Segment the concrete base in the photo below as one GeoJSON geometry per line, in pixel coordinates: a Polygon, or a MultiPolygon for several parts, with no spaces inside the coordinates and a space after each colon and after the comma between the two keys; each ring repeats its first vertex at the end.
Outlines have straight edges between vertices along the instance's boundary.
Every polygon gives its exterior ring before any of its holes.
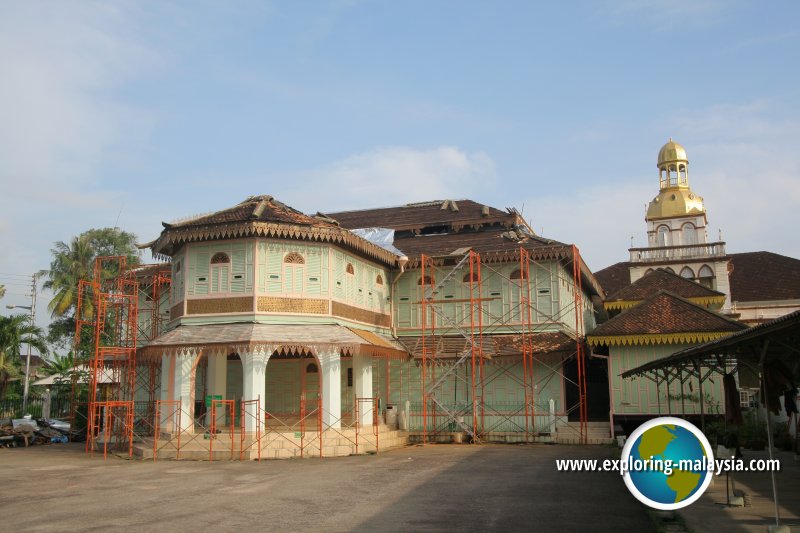
{"type": "Polygon", "coordinates": [[[153,459],[155,447],[156,459],[221,460],[289,459],[294,458],[348,456],[356,454],[375,453],[408,445],[409,440],[406,432],[391,429],[385,426],[380,426],[377,437],[371,429],[357,433],[352,428],[339,430],[329,429],[322,432],[322,439],[317,431],[298,432],[282,430],[269,430],[261,435],[260,443],[254,434],[245,433],[243,437],[237,430],[232,437],[225,427],[216,435],[197,433],[185,433],[181,435],[179,445],[177,435],[163,434],[155,441],[148,439],[134,445],[134,455],[146,459],[153,459]]]}

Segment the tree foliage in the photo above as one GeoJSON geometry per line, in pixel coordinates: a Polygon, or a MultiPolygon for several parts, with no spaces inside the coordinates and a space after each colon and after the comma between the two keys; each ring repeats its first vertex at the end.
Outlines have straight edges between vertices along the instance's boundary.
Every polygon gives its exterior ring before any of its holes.
{"type": "Polygon", "coordinates": [[[47,346],[41,328],[31,324],[29,316],[25,315],[15,315],[10,317],[0,317],[0,398],[4,397],[10,381],[22,374],[20,356],[22,345],[29,345],[41,354],[47,354],[47,346]]]}
{"type": "Polygon", "coordinates": [[[80,279],[92,279],[95,259],[102,256],[126,256],[128,265],[139,264],[139,252],[137,248],[135,235],[115,228],[103,228],[101,229],[91,229],[73,238],[68,244],[62,241],[56,242],[51,250],[53,258],[51,262],[50,269],[42,272],[46,277],[44,288],[52,290],[55,296],[47,307],[53,318],[68,316],[74,316],[75,308],[77,304],[78,287],[80,279]]]}

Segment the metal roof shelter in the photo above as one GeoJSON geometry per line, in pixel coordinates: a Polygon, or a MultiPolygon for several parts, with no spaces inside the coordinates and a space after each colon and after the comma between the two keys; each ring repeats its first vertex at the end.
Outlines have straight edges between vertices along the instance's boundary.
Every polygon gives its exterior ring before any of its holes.
{"type": "Polygon", "coordinates": [[[672,373],[682,370],[690,372],[699,367],[707,369],[700,380],[704,380],[713,372],[725,373],[725,362],[735,358],[736,362],[760,370],[766,362],[779,361],[783,363],[796,375],[800,370],[800,310],[745,330],[677,352],[667,357],[653,361],[622,373],[623,378],[638,376],[651,378],[650,374],[669,376],[672,373]]]}
{"type": "MultiPolygon", "coordinates": [[[[702,397],[702,382],[714,373],[725,373],[731,362],[748,367],[758,372],[761,390],[768,406],[769,400],[783,391],[769,390],[769,381],[766,377],[765,368],[782,365],[794,376],[800,375],[800,310],[728,336],[677,352],[667,357],[640,366],[623,373],[622,378],[641,376],[657,380],[682,379],[684,371],[699,377],[702,397]]],[[[771,474],[776,523],[776,527],[780,527],[780,518],[774,470],[771,474]]],[[[772,430],[771,417],[767,415],[767,432],[769,455],[772,460],[772,430]]]]}

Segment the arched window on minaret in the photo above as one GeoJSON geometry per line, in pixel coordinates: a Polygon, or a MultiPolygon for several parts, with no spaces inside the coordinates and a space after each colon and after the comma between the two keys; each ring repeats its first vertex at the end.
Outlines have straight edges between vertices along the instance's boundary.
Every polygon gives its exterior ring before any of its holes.
{"type": "Polygon", "coordinates": [[[714,282],[715,276],[713,271],[708,265],[703,265],[698,272],[698,282],[702,285],[712,289],[714,288],[714,282]]]}
{"type": "Polygon", "coordinates": [[[687,166],[681,163],[678,168],[678,175],[679,185],[684,186],[688,186],[688,181],[687,166]]]}
{"type": "Polygon", "coordinates": [[[698,244],[697,230],[694,224],[690,222],[687,222],[682,225],[682,239],[684,245],[691,245],[698,244]]]}
{"type": "Polygon", "coordinates": [[[670,246],[670,228],[665,225],[660,225],[657,230],[657,242],[658,246],[670,246]]]}

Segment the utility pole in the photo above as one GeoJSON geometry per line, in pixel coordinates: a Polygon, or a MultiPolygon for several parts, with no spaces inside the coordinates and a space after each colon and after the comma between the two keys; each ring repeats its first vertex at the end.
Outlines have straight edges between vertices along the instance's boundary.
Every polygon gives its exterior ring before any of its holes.
{"type": "MultiPolygon", "coordinates": [[[[25,378],[23,398],[23,415],[27,414],[27,409],[29,393],[30,371],[31,347],[30,341],[27,345],[26,367],[25,374],[25,378]]],[[[35,325],[35,315],[37,291],[37,284],[38,274],[34,273],[32,276],[32,287],[30,313],[30,323],[33,328],[35,325]]]]}

